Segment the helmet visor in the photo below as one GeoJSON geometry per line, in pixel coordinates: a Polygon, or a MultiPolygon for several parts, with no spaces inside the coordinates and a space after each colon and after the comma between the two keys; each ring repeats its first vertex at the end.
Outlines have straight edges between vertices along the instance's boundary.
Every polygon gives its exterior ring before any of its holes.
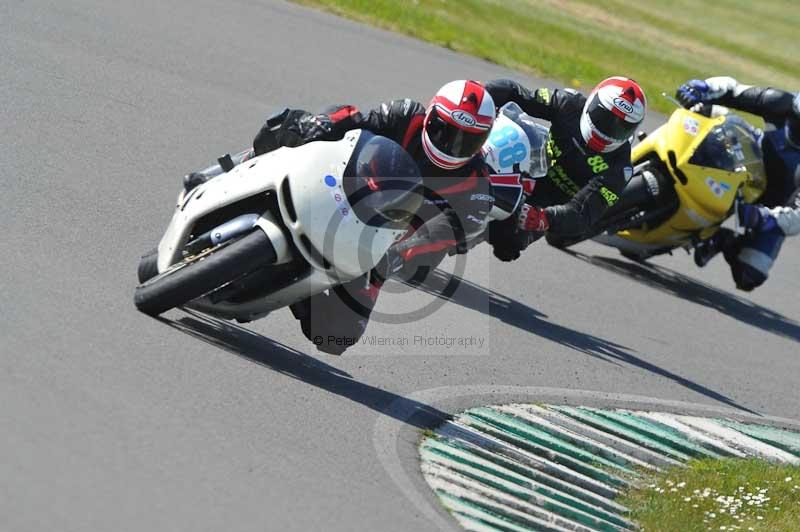
{"type": "Polygon", "coordinates": [[[489,134],[489,129],[476,133],[470,132],[444,121],[436,112],[432,112],[426,130],[433,145],[442,152],[452,157],[461,158],[471,157],[478,153],[489,134]]]}
{"type": "Polygon", "coordinates": [[[638,123],[631,123],[616,115],[601,104],[599,97],[595,96],[589,105],[587,111],[588,116],[592,125],[598,130],[601,135],[619,141],[627,140],[636,130],[638,123]]]}

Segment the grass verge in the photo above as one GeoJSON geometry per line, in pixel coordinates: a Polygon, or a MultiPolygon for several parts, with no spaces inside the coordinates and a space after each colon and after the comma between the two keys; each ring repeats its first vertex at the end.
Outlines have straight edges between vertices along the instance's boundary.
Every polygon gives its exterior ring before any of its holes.
{"type": "Polygon", "coordinates": [[[402,33],[512,68],[557,79],[576,88],[590,88],[599,80],[612,75],[624,75],[635,78],[645,87],[652,109],[670,113],[673,106],[658,96],[663,90],[671,94],[679,84],[688,79],[730,74],[744,83],[775,86],[788,90],[800,90],[800,43],[795,34],[800,24],[800,11],[795,0],[721,0],[710,4],[687,0],[644,0],[633,3],[621,0],[428,0],[295,0],[300,3],[322,8],[333,13],[402,33]]]}
{"type": "Polygon", "coordinates": [[[674,468],[653,478],[642,486],[626,494],[619,502],[632,509],[631,518],[647,532],[672,532],[757,530],[775,532],[797,532],[800,528],[800,467],[768,463],[760,460],[725,459],[721,460],[702,460],[690,462],[687,468],[674,468]]]}

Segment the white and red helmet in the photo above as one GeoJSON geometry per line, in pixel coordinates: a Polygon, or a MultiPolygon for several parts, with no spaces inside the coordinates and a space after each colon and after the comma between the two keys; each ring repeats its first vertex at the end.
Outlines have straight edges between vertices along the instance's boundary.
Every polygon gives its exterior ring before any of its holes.
{"type": "Polygon", "coordinates": [[[491,96],[480,83],[468,80],[458,80],[446,84],[436,93],[427,108],[422,131],[422,144],[427,157],[436,165],[444,169],[450,170],[462,167],[480,151],[490,132],[495,119],[495,106],[491,96]]]}
{"type": "Polygon", "coordinates": [[[622,77],[611,77],[598,84],[588,97],[582,112],[580,123],[580,128],[582,136],[589,149],[598,152],[609,152],[618,148],[631,137],[644,118],[646,110],[646,99],[642,88],[633,80],[622,77]]]}

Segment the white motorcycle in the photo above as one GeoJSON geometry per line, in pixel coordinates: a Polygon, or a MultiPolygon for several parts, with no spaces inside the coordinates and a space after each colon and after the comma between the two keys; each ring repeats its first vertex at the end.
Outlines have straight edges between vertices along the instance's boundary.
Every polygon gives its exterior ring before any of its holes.
{"type": "Polygon", "coordinates": [[[157,249],[142,258],[134,301],[140,311],[155,316],[175,307],[186,306],[225,319],[248,322],[365,274],[377,266],[391,245],[406,234],[409,222],[423,201],[421,175],[413,159],[395,141],[360,130],[352,130],[339,142],[315,142],[293,148],[283,148],[245,161],[185,193],[181,192],[171,221],[157,249]]]}

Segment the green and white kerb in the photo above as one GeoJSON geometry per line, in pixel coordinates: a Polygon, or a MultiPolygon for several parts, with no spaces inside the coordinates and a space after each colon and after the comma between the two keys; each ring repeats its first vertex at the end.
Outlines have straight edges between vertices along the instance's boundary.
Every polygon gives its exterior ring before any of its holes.
{"type": "Polygon", "coordinates": [[[683,464],[692,458],[753,457],[789,464],[800,464],[800,434],[763,425],[744,424],[734,421],[665,413],[547,405],[511,405],[471,408],[439,427],[433,435],[423,438],[420,447],[422,473],[446,509],[468,530],[489,531],[603,531],[636,530],[636,525],[627,519],[628,510],[614,499],[646,472],[683,464]]]}

